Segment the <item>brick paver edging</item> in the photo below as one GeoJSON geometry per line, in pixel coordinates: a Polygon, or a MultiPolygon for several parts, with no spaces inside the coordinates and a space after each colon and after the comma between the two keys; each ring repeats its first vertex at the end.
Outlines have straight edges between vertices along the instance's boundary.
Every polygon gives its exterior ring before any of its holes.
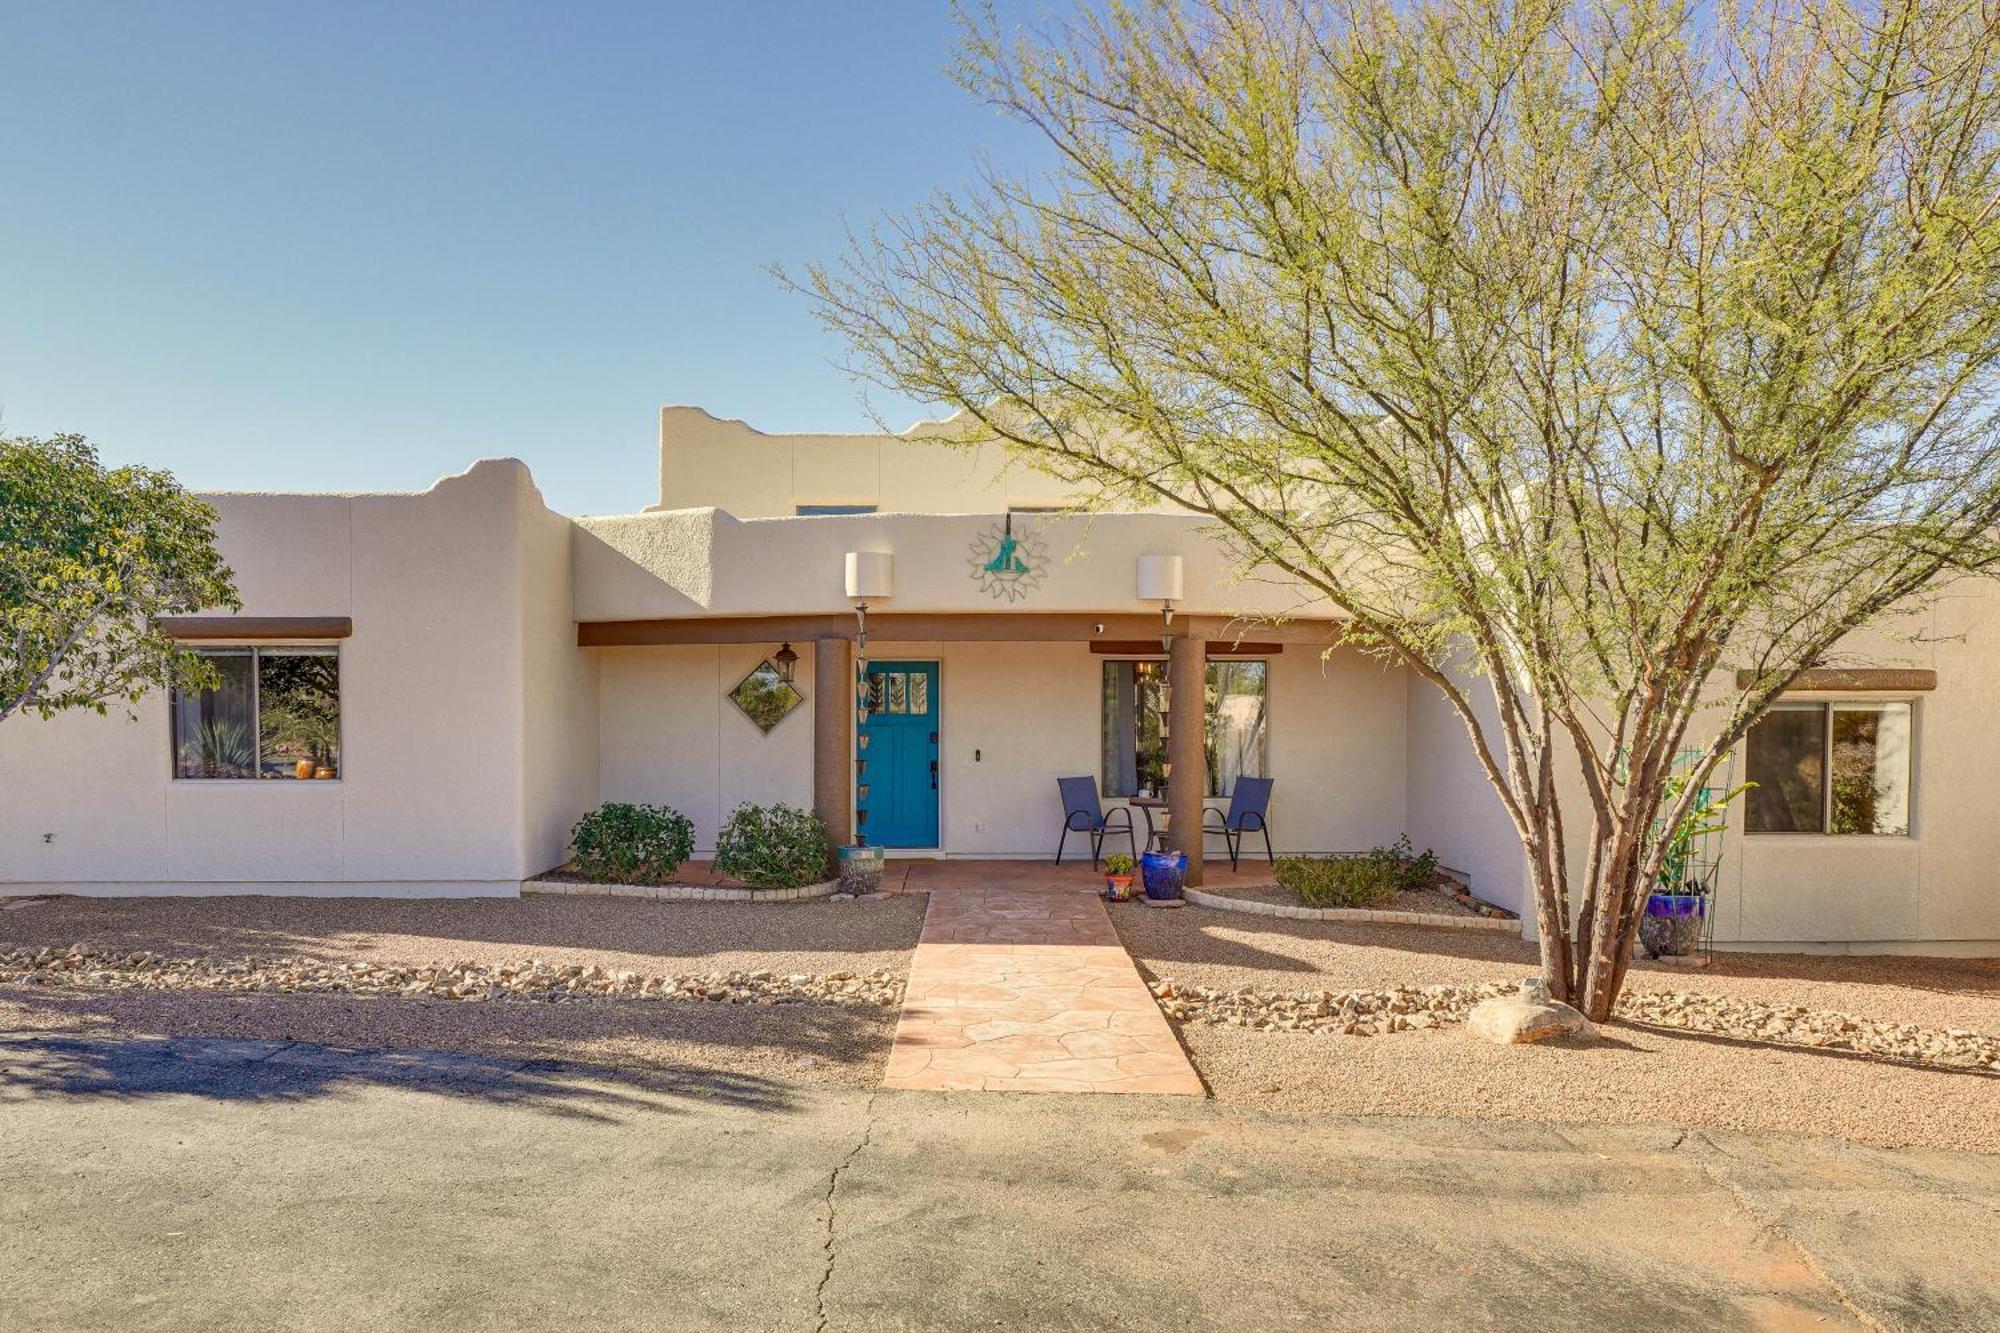
{"type": "Polygon", "coordinates": [[[522,894],[550,894],[630,897],[659,900],[690,900],[756,902],[797,901],[829,897],[840,889],[840,881],[836,879],[793,889],[736,888],[690,885],[636,885],[529,879],[521,883],[522,894]]]}
{"type": "Polygon", "coordinates": [[[1356,923],[1417,925],[1450,929],[1520,933],[1519,919],[1346,908],[1311,908],[1227,897],[1186,886],[1182,892],[1188,901],[1200,906],[1236,913],[1284,918],[1356,923]]]}

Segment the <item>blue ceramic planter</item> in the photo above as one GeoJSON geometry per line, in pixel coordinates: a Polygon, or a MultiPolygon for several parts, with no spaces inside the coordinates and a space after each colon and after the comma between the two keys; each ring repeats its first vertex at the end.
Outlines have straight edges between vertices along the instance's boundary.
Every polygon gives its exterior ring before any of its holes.
{"type": "Polygon", "coordinates": [[[1655,957],[1684,955],[1694,952],[1700,945],[1705,918],[1707,895],[1656,892],[1649,895],[1645,907],[1645,915],[1639,924],[1639,942],[1649,955],[1655,957]]]}
{"type": "Polygon", "coordinates": [[[1141,857],[1140,868],[1145,896],[1155,900],[1172,900],[1181,898],[1188,858],[1184,852],[1160,852],[1148,851],[1141,857]]]}
{"type": "Polygon", "coordinates": [[[856,894],[880,891],[885,864],[885,850],[875,846],[843,845],[837,849],[838,875],[841,891],[856,894]]]}

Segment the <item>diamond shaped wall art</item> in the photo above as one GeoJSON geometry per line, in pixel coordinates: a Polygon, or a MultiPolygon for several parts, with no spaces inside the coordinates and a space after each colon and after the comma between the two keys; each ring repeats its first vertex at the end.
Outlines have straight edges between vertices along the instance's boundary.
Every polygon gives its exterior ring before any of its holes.
{"type": "Polygon", "coordinates": [[[728,697],[751,722],[767,733],[782,721],[804,702],[804,697],[771,661],[765,660],[752,670],[729,692],[728,697]]]}

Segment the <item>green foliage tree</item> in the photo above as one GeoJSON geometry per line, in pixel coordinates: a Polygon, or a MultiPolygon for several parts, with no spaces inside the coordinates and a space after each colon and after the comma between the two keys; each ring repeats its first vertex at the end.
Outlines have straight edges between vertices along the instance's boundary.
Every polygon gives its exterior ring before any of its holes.
{"type": "Polygon", "coordinates": [[[967,87],[1046,138],[1058,164],[1045,179],[986,178],[857,237],[844,261],[800,278],[825,322],[851,340],[858,374],[913,398],[957,408],[960,441],[1000,440],[1033,465],[1087,487],[1100,504],[1167,501],[1211,518],[1245,571],[1290,577],[1349,616],[1345,639],[1416,672],[1455,709],[1527,855],[1548,985],[1600,1020],[1616,999],[1646,893],[1707,776],[1801,669],[1830,663],[1844,637],[1996,558],[2000,452],[1993,402],[2000,337],[2000,79],[1995,18],[1968,0],[1745,0],[1120,0],[1021,41],[973,19],[958,72],[967,87]],[[1691,779],[1670,791],[1676,755],[1694,749],[1691,779]]]}
{"type": "Polygon", "coordinates": [[[158,632],[157,617],[239,607],[231,573],[214,548],[215,512],[162,471],[133,466],[106,468],[84,437],[65,433],[50,438],[0,438],[0,720],[29,711],[46,718],[66,709],[89,708],[103,715],[114,702],[131,708],[152,687],[201,688],[214,685],[214,673],[194,654],[158,632]]]}

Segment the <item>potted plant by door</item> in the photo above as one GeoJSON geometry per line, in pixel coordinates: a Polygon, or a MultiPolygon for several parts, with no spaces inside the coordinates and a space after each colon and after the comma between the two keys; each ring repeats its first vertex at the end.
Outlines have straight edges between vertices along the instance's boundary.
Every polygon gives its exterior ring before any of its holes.
{"type": "Polygon", "coordinates": [[[1112,902],[1128,902],[1132,896],[1134,861],[1130,855],[1123,853],[1112,853],[1105,858],[1105,897],[1112,902]]]}
{"type": "Polygon", "coordinates": [[[885,850],[877,846],[849,844],[837,848],[839,891],[858,895],[880,891],[885,865],[885,850]]]}

